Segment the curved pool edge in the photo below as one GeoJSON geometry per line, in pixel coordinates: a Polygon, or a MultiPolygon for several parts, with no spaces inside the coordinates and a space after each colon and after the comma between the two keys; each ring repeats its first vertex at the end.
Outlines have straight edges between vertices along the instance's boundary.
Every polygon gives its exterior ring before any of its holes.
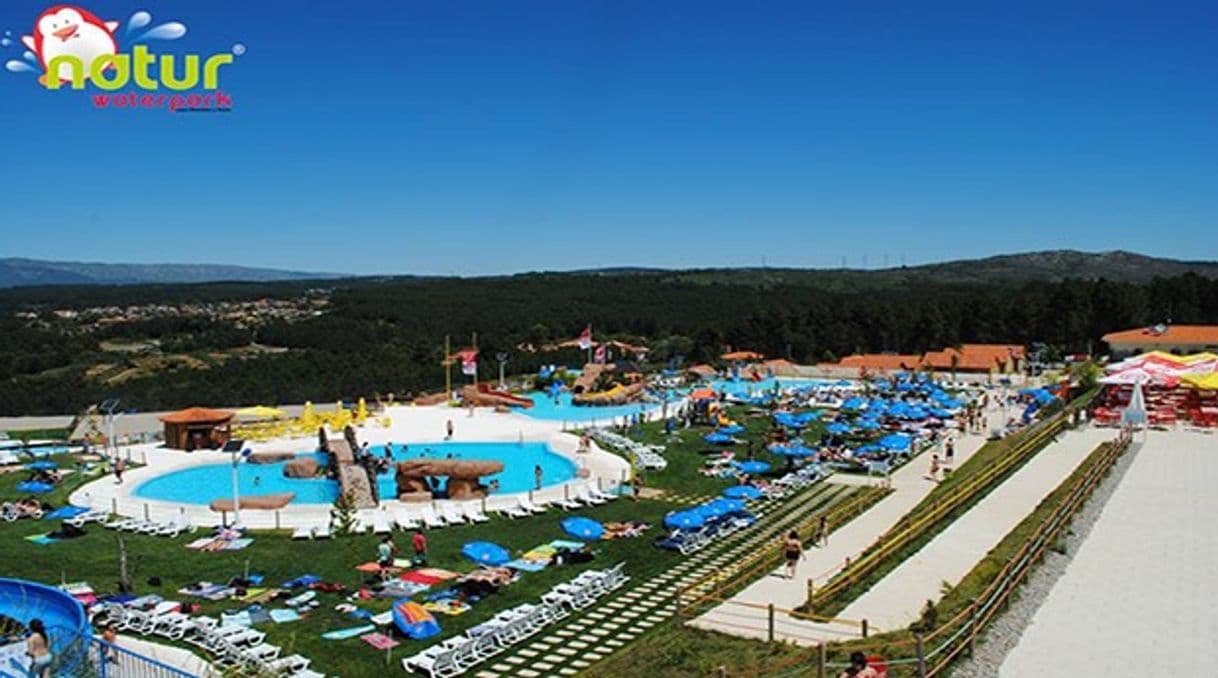
{"type": "MultiPolygon", "coordinates": [[[[204,451],[188,453],[157,448],[141,450],[152,464],[127,472],[123,485],[116,485],[111,475],[86,483],[71,494],[70,501],[74,505],[112,512],[125,516],[163,521],[185,516],[195,526],[204,528],[220,524],[221,516],[204,505],[179,503],[133,496],[136,487],[156,476],[199,465],[228,462],[230,458],[227,453],[204,451]]],[[[467,443],[524,441],[545,443],[553,454],[564,458],[576,467],[576,477],[568,481],[547,486],[538,491],[494,495],[482,500],[487,510],[516,505],[522,497],[551,501],[568,497],[582,485],[590,485],[607,491],[629,479],[630,466],[624,459],[601,449],[594,444],[588,452],[579,452],[579,437],[544,426],[541,430],[519,431],[515,437],[499,435],[497,440],[482,436],[458,441],[467,443]],[[580,477],[580,469],[587,468],[587,477],[580,477]]],[[[331,504],[290,504],[279,510],[242,510],[242,523],[250,529],[287,529],[329,524],[331,504]]],[[[423,506],[440,505],[455,500],[437,500],[421,503],[406,503],[393,499],[381,502],[381,509],[394,514],[399,510],[417,514],[423,506]]],[[[284,450],[294,441],[273,441],[253,446],[256,452],[284,450]]],[[[368,437],[370,444],[382,444],[389,440],[413,444],[404,436],[381,435],[368,437]]],[[[299,452],[299,438],[294,447],[299,452]]]]}

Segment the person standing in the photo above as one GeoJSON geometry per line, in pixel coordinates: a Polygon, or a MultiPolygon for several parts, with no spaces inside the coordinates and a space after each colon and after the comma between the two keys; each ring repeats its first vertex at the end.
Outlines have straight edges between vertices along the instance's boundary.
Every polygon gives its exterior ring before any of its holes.
{"type": "Polygon", "coordinates": [[[377,547],[378,564],[380,577],[382,581],[387,580],[394,563],[394,555],[396,551],[396,546],[393,541],[391,535],[385,535],[377,547]]]}
{"type": "Polygon", "coordinates": [[[954,463],[954,439],[949,436],[946,441],[945,446],[944,460],[947,467],[952,467],[954,463]]]}
{"type": "Polygon", "coordinates": [[[636,471],[631,480],[632,498],[634,502],[638,502],[644,485],[644,480],[641,472],[636,471]]]}
{"type": "Polygon", "coordinates": [[[454,433],[454,426],[453,422],[450,418],[446,423],[446,435],[445,440],[452,440],[454,433]]]}
{"type": "Polygon", "coordinates": [[[542,489],[543,477],[543,468],[539,465],[535,465],[534,469],[535,489],[538,491],[542,489]]]}
{"type": "Polygon", "coordinates": [[[117,645],[117,631],[114,623],[108,623],[103,630],[102,639],[108,646],[105,651],[107,662],[118,664],[117,645]]]}
{"type": "Polygon", "coordinates": [[[786,575],[788,579],[794,579],[798,562],[804,558],[803,546],[796,531],[793,530],[788,533],[783,542],[783,550],[785,565],[786,575]]]}
{"type": "Polygon", "coordinates": [[[123,484],[123,474],[126,469],[126,460],[121,457],[117,457],[114,467],[115,484],[123,484]]]}
{"type": "Polygon", "coordinates": [[[827,543],[829,531],[827,516],[822,515],[819,519],[817,529],[814,538],[814,545],[821,547],[827,546],[827,543]]]}
{"type": "Polygon", "coordinates": [[[928,478],[932,481],[937,482],[939,478],[940,464],[940,459],[938,454],[932,454],[928,478]]]}
{"type": "Polygon", "coordinates": [[[414,565],[427,565],[427,550],[428,546],[426,537],[421,529],[416,529],[412,539],[412,547],[414,554],[414,565]]]}
{"type": "Polygon", "coordinates": [[[26,653],[31,661],[29,672],[30,678],[48,678],[50,674],[50,668],[53,658],[45,626],[41,619],[35,618],[30,621],[28,625],[29,632],[26,641],[26,653]]]}

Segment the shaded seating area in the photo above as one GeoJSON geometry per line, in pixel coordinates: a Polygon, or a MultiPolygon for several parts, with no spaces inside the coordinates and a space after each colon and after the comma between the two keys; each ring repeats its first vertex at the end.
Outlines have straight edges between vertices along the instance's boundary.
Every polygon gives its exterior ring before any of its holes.
{"type": "Polygon", "coordinates": [[[192,407],[158,417],[164,426],[164,434],[165,446],[172,449],[191,451],[199,449],[220,449],[230,438],[230,424],[235,416],[233,412],[199,407],[192,407]]]}

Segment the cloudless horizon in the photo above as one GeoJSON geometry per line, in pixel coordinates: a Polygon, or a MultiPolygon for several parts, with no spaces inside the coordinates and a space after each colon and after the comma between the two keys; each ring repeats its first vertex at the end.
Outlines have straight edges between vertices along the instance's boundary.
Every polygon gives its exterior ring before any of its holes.
{"type": "MultiPolygon", "coordinates": [[[[233,97],[232,113],[94,109],[87,93],[42,90],[31,73],[0,72],[0,127],[7,164],[0,199],[1,257],[133,263],[198,262],[355,274],[486,274],[614,266],[697,267],[735,266],[882,267],[1048,249],[1123,250],[1189,260],[1218,260],[1218,17],[1209,3],[1034,2],[997,6],[960,2],[893,3],[549,2],[392,2],[383,6],[262,1],[187,3],[86,0],[77,4],[123,25],[137,9],[189,27],[181,41],[149,44],[153,51],[211,53],[247,50],[222,70],[221,89],[233,97]]],[[[0,6],[0,33],[12,31],[0,62],[23,58],[19,41],[50,2],[8,0],[0,6]]]]}

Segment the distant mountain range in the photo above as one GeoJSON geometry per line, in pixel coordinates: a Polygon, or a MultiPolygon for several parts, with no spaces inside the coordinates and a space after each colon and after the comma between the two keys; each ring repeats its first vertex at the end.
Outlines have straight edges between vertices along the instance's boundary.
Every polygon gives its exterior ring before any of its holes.
{"type": "MultiPolygon", "coordinates": [[[[618,267],[556,272],[549,275],[662,276],[678,281],[700,284],[770,285],[781,284],[815,285],[830,289],[878,288],[924,283],[1010,283],[1028,281],[1053,281],[1071,278],[1101,278],[1125,282],[1146,282],[1156,277],[1169,277],[1189,273],[1218,279],[1218,261],[1189,261],[1152,257],[1120,250],[1094,253],[1069,250],[1052,250],[884,269],[721,268],[677,270],[643,267],[618,267]]],[[[19,258],[0,259],[0,288],[48,285],[100,285],[291,281],[352,277],[335,274],[204,264],[119,264],[45,261],[19,258]]]]}
{"type": "Polygon", "coordinates": [[[226,281],[249,282],[335,278],[340,276],[333,274],[290,271],[227,265],[201,264],[138,264],[46,261],[21,258],[0,258],[0,287],[17,287],[47,285],[92,285],[200,283],[226,281]]]}

